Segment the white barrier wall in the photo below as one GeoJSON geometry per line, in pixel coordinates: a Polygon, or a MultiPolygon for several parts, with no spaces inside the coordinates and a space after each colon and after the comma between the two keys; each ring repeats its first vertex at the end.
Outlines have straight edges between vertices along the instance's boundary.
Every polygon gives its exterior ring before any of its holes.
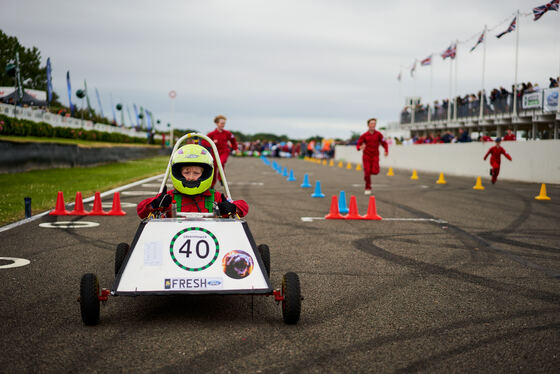
{"type": "MultiPolygon", "coordinates": [[[[490,142],[474,142],[470,143],[434,144],[412,145],[389,145],[389,154],[387,158],[382,155],[384,149],[380,148],[380,166],[409,170],[415,169],[419,172],[443,173],[449,175],[472,177],[480,176],[489,180],[489,155],[485,162],[483,158],[489,148],[496,143],[490,142]]],[[[516,181],[560,184],[560,140],[536,140],[528,141],[501,142],[502,147],[511,155],[513,161],[511,162],[502,156],[501,169],[499,179],[516,181]]],[[[335,150],[335,159],[355,163],[361,163],[362,153],[357,151],[355,146],[337,146],[335,150]]]]}

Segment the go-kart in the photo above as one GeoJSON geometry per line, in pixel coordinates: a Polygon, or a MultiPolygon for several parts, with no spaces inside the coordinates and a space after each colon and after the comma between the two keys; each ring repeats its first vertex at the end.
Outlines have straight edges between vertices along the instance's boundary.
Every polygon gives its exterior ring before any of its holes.
{"type": "MultiPolygon", "coordinates": [[[[302,301],[298,274],[290,272],[283,275],[281,289],[273,289],[270,280],[270,251],[266,244],[256,245],[246,221],[237,217],[221,218],[216,205],[213,213],[189,213],[177,212],[174,218],[165,218],[156,212],[141,222],[131,243],[119,243],[115,252],[115,279],[111,289],[100,288],[97,275],[90,273],[84,274],[81,279],[79,300],[82,320],[87,325],[99,324],[101,303],[105,304],[110,296],[172,295],[178,294],[193,295],[207,294],[256,295],[273,296],[276,303],[281,303],[283,320],[288,324],[295,324],[299,321],[302,301]]],[[[206,140],[211,146],[215,159],[220,159],[213,140],[202,134],[190,132],[178,140],[173,149],[159,192],[163,191],[169,177],[173,156],[183,141],[190,138],[206,140]]],[[[217,162],[226,197],[232,199],[221,163],[217,162]]]]}

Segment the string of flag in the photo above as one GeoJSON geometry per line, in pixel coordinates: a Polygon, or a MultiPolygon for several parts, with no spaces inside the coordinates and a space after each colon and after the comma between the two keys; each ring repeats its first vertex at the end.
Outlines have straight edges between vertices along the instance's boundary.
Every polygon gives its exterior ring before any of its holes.
{"type": "MultiPolygon", "coordinates": [[[[493,31],[511,19],[508,17],[495,26],[487,29],[485,28],[481,33],[477,33],[466,39],[461,41],[452,42],[446,49],[439,53],[443,60],[450,58],[451,60],[455,59],[457,52],[457,45],[468,43],[478,36],[475,44],[471,47],[469,52],[473,52],[480,44],[484,43],[488,33],[493,31]]],[[[534,8],[533,7],[532,12],[524,13],[519,13],[520,18],[521,17],[533,16],[533,21],[537,21],[545,14],[549,11],[559,11],[560,5],[560,0],[552,0],[545,4],[534,8]]],[[[518,19],[517,13],[516,13],[506,29],[494,36],[499,39],[503,37],[503,36],[516,30],[518,19]]],[[[430,55],[420,61],[420,66],[430,66],[432,63],[433,57],[435,53],[431,53],[430,55]]],[[[413,77],[416,70],[416,66],[418,61],[416,58],[410,66],[406,68],[410,70],[411,77],[413,77]]],[[[401,82],[402,76],[401,70],[397,76],[397,80],[401,82]]]]}

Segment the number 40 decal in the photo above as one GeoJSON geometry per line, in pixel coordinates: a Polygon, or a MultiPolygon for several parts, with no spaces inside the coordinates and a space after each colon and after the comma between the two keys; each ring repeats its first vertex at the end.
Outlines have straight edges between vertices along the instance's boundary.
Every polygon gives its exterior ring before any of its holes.
{"type": "Polygon", "coordinates": [[[176,265],[185,270],[194,272],[204,270],[211,266],[217,260],[219,253],[219,244],[215,235],[206,229],[199,227],[189,227],[175,234],[170,244],[170,255],[176,265]]]}

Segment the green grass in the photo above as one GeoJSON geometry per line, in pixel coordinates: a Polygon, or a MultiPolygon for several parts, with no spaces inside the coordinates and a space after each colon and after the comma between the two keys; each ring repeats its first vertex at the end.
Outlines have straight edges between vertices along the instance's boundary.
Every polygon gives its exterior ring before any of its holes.
{"type": "Polygon", "coordinates": [[[0,225],[2,225],[24,218],[24,197],[32,197],[32,214],[34,215],[46,210],[54,209],[56,204],[57,192],[62,191],[64,195],[65,203],[74,201],[76,192],[81,191],[83,198],[91,196],[97,191],[101,192],[135,181],[151,176],[164,173],[169,158],[165,156],[152,158],[92,167],[61,168],[55,169],[30,171],[21,173],[0,174],[0,225]]]}

